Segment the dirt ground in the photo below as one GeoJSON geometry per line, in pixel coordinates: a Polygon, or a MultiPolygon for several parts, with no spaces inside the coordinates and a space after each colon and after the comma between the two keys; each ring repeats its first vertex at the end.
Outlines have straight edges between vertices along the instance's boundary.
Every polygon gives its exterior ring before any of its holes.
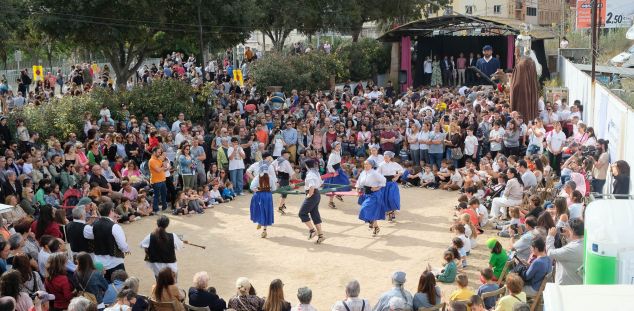
{"type": "MultiPolygon", "coordinates": [[[[313,290],[313,305],[320,310],[329,310],[335,302],[345,298],[344,286],[349,280],[356,279],[361,283],[361,297],[367,298],[374,305],[381,293],[391,288],[391,274],[398,269],[407,273],[406,289],[415,294],[420,275],[428,263],[435,267],[441,267],[442,253],[449,246],[452,236],[448,229],[452,221],[453,210],[458,194],[443,191],[414,188],[406,189],[401,188],[402,209],[395,223],[380,222],[381,230],[379,237],[372,237],[367,225],[357,218],[359,208],[354,197],[345,197],[343,203],[337,201],[337,209],[328,209],[326,196],[322,196],[320,208],[327,240],[321,246],[307,240],[307,230],[296,215],[303,196],[289,195],[287,216],[276,214],[274,225],[268,229],[269,238],[262,239],[254,224],[249,220],[249,207],[250,195],[243,196],[232,202],[219,205],[202,215],[172,217],[168,231],[183,235],[190,242],[208,246],[205,250],[186,245],[184,249],[177,253],[179,272],[179,287],[190,288],[194,273],[204,270],[211,275],[210,285],[216,288],[220,296],[227,300],[235,294],[235,280],[243,275],[249,278],[260,296],[266,296],[270,281],[278,277],[285,283],[285,298],[295,306],[298,302],[296,296],[297,288],[307,286],[313,290]]],[[[138,246],[143,237],[154,229],[156,217],[146,217],[138,222],[124,226],[128,242],[131,246],[132,254],[126,258],[126,269],[130,274],[141,278],[141,293],[148,293],[155,280],[143,260],[144,251],[138,246]]],[[[479,236],[479,246],[471,252],[467,269],[471,287],[477,289],[478,269],[485,266],[488,258],[484,245],[485,237],[479,236]]],[[[442,285],[444,299],[455,289],[456,285],[442,285]]],[[[280,195],[274,195],[276,207],[280,195]]]]}

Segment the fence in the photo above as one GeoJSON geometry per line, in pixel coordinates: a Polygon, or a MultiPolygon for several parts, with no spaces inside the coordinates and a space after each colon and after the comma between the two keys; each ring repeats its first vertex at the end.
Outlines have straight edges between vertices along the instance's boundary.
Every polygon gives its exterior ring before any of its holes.
{"type": "MultiPolygon", "coordinates": [[[[6,77],[10,88],[14,90],[17,89],[17,85],[16,81],[20,76],[20,70],[26,68],[27,68],[32,78],[33,75],[32,66],[35,63],[27,62],[21,62],[20,65],[21,68],[17,69],[17,63],[13,63],[9,68],[16,68],[9,70],[0,70],[0,74],[6,77]]],[[[45,73],[50,71],[52,74],[56,74],[58,69],[61,69],[66,78],[70,73],[71,66],[75,64],[92,63],[92,62],[76,61],[68,61],[63,61],[53,62],[52,71],[48,64],[42,63],[42,65],[45,73]]],[[[158,58],[150,58],[143,61],[143,65],[147,65],[149,66],[154,63],[158,66],[160,59],[158,58]]],[[[103,59],[101,62],[97,61],[97,65],[101,68],[107,64],[111,68],[113,67],[103,59]]],[[[111,69],[111,74],[116,78],[115,74],[111,69]]]]}
{"type": "Polygon", "coordinates": [[[573,63],[564,57],[560,56],[559,59],[560,78],[562,82],[569,90],[569,96],[568,101],[580,100],[584,107],[583,118],[584,122],[595,129],[596,137],[610,140],[609,146],[610,162],[614,162],[617,160],[626,160],[630,165],[634,165],[634,145],[631,138],[634,137],[634,109],[604,86],[598,83],[592,85],[591,78],[588,74],[581,70],[573,63]]]}

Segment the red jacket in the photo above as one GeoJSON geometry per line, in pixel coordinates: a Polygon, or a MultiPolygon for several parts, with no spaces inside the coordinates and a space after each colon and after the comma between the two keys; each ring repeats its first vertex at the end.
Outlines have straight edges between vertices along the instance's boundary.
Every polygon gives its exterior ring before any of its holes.
{"type": "Polygon", "coordinates": [[[62,232],[61,232],[59,224],[55,222],[51,222],[48,226],[42,233],[38,235],[37,232],[37,227],[38,221],[34,221],[31,226],[31,232],[35,233],[37,239],[43,235],[49,235],[53,236],[57,238],[63,238],[62,232]]]}
{"type": "Polygon", "coordinates": [[[66,275],[57,275],[51,279],[47,278],[45,280],[45,287],[47,292],[51,294],[55,295],[55,299],[53,303],[54,308],[59,310],[63,310],[67,309],[70,302],[73,297],[73,287],[70,281],[66,275]]]}

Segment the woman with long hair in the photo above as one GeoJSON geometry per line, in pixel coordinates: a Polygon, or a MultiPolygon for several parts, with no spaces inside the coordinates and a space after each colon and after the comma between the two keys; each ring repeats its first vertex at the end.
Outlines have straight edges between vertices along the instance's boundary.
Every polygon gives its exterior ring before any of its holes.
{"type": "Polygon", "coordinates": [[[275,279],[270,283],[268,295],[264,303],[263,311],[290,311],[291,307],[290,303],[284,300],[283,283],[280,279],[275,279]]]}
{"type": "Polygon", "coordinates": [[[436,285],[436,278],[431,271],[425,271],[420,275],[417,291],[413,298],[413,309],[417,310],[420,308],[427,308],[432,307],[440,303],[441,299],[441,292],[440,287],[436,285]]]}
{"type": "Polygon", "coordinates": [[[45,287],[47,292],[54,295],[55,299],[53,303],[52,311],[59,311],[67,309],[71,299],[73,298],[73,287],[67,275],[66,268],[66,264],[67,260],[66,253],[62,252],[56,252],[51,254],[46,263],[46,268],[47,276],[45,279],[45,287]]]}
{"type": "MultiPolygon", "coordinates": [[[[21,277],[22,285],[22,290],[26,292],[27,294],[32,295],[36,292],[45,289],[44,285],[40,276],[36,271],[33,271],[29,257],[25,254],[18,254],[13,257],[12,268],[20,273],[21,277]]],[[[0,293],[4,294],[1,290],[0,293]]]]}
{"type": "Polygon", "coordinates": [[[506,218],[507,210],[508,207],[519,205],[522,203],[524,185],[521,176],[515,168],[509,168],[505,171],[508,178],[502,197],[494,198],[492,202],[491,213],[491,218],[494,219],[499,217],[506,218]]]}
{"type": "Polygon", "coordinates": [[[54,220],[53,208],[47,204],[40,207],[40,212],[38,220],[34,221],[31,225],[31,231],[34,232],[36,239],[39,239],[43,235],[49,235],[53,236],[57,238],[62,238],[62,233],[60,230],[60,224],[56,223],[54,220]]]}
{"type": "Polygon", "coordinates": [[[511,120],[508,124],[503,136],[504,150],[504,155],[508,157],[508,156],[513,155],[519,156],[520,146],[520,130],[515,120],[511,120]]]}
{"type": "Polygon", "coordinates": [[[180,290],[176,285],[175,273],[168,267],[164,267],[158,274],[156,282],[152,289],[152,298],[159,302],[174,302],[177,311],[183,311],[184,307],[182,303],[185,298],[185,293],[180,290]]]}
{"type": "Polygon", "coordinates": [[[22,291],[22,282],[21,272],[14,270],[4,273],[0,279],[0,293],[4,296],[12,297],[16,300],[15,311],[28,311],[34,306],[32,300],[26,292],[22,291]]]}
{"type": "Polygon", "coordinates": [[[90,254],[85,252],[80,252],[76,257],[77,268],[71,280],[74,287],[78,290],[93,294],[97,300],[98,308],[103,308],[103,297],[108,287],[108,281],[104,278],[103,274],[95,269],[95,265],[90,254]]]}
{"type": "Polygon", "coordinates": [[[385,210],[383,206],[383,188],[386,184],[386,178],[378,172],[376,170],[376,163],[372,160],[366,160],[364,163],[364,169],[359,176],[355,186],[360,192],[363,191],[363,195],[359,197],[358,201],[361,206],[359,213],[359,219],[369,224],[369,226],[373,231],[373,236],[377,236],[380,230],[377,220],[385,220],[385,210]]]}
{"type": "MultiPolygon", "coordinates": [[[[337,141],[332,143],[332,148],[328,160],[326,167],[327,167],[327,172],[333,177],[326,178],[323,183],[329,186],[334,186],[338,187],[336,191],[349,191],[351,190],[349,178],[341,166],[341,143],[337,141]]],[[[343,201],[342,196],[330,196],[329,203],[329,207],[336,208],[334,202],[335,197],[341,201],[343,201]]]]}
{"type": "Polygon", "coordinates": [[[173,233],[169,233],[165,230],[169,225],[170,220],[167,216],[163,215],[156,220],[157,226],[153,232],[149,234],[141,241],[140,246],[145,249],[146,256],[145,258],[146,264],[152,271],[155,277],[166,267],[171,269],[177,275],[178,269],[176,259],[175,250],[179,250],[183,247],[183,243],[177,235],[173,233]]]}
{"type": "Polygon", "coordinates": [[[261,161],[259,168],[259,173],[254,178],[251,183],[250,188],[254,194],[251,199],[250,208],[250,217],[253,222],[257,224],[257,229],[263,228],[261,235],[262,239],[267,237],[267,226],[274,224],[274,213],[272,193],[276,188],[275,182],[271,182],[269,175],[269,161],[261,161]]]}
{"type": "MultiPolygon", "coordinates": [[[[620,160],[612,165],[612,175],[614,176],[613,189],[613,194],[620,195],[625,195],[629,194],[630,182],[630,167],[628,163],[624,160],[620,160]]],[[[620,196],[616,198],[622,199],[626,199],[626,196],[620,196]]]]}
{"type": "Polygon", "coordinates": [[[568,222],[569,218],[569,214],[568,207],[567,198],[563,197],[557,197],[553,202],[553,208],[550,209],[551,216],[556,223],[556,227],[560,228],[564,228],[568,222]]]}

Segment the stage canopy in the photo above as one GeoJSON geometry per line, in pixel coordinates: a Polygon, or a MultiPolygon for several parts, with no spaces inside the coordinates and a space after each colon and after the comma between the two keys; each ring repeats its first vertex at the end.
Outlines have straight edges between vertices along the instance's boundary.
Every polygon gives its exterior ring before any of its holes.
{"type": "MultiPolygon", "coordinates": [[[[415,53],[411,68],[400,67],[414,76],[413,83],[415,87],[421,85],[423,80],[422,66],[426,56],[436,56],[440,59],[445,56],[453,56],[457,58],[461,52],[468,58],[469,53],[481,54],[483,45],[491,45],[493,49],[493,54],[499,57],[502,68],[508,70],[512,70],[514,62],[514,44],[515,38],[521,31],[522,21],[512,19],[492,17],[479,17],[453,14],[444,16],[434,17],[414,21],[395,28],[383,34],[378,40],[386,42],[403,42],[403,40],[411,40],[411,46],[415,48],[415,53]]],[[[550,76],[547,64],[543,40],[556,38],[554,33],[546,28],[533,25],[530,33],[533,39],[532,46],[542,67],[542,79],[550,76]]],[[[406,51],[402,51],[402,57],[406,51]]]]}

